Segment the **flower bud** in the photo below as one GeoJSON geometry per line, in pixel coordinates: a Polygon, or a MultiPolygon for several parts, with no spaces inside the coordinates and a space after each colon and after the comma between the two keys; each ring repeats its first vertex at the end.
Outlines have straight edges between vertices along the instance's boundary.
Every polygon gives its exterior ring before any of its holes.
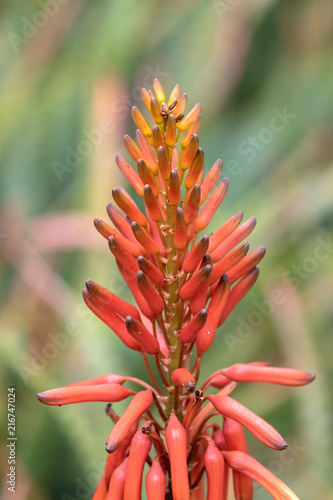
{"type": "Polygon", "coordinates": [[[266,249],[264,247],[260,247],[246,256],[236,265],[229,271],[229,277],[232,284],[251,270],[260,262],[266,253],[266,249]]]}
{"type": "Polygon", "coordinates": [[[135,222],[134,221],[131,225],[133,232],[135,237],[138,241],[144,248],[148,254],[155,255],[159,253],[159,246],[157,242],[150,236],[148,234],[140,225],[135,222]]]}
{"type": "Polygon", "coordinates": [[[171,376],[171,379],[175,386],[180,386],[185,388],[187,392],[194,392],[196,383],[194,377],[191,372],[184,368],[179,368],[175,370],[174,370],[171,376]]]}
{"type": "Polygon", "coordinates": [[[216,282],[219,277],[227,272],[237,264],[243,260],[249,248],[249,244],[246,243],[238,247],[233,250],[223,258],[213,267],[213,271],[211,276],[209,280],[210,285],[216,282]]]}
{"type": "Polygon", "coordinates": [[[145,137],[140,130],[137,130],[136,133],[137,140],[141,151],[146,159],[145,161],[148,167],[149,168],[150,168],[153,175],[157,175],[158,173],[158,166],[156,158],[153,151],[150,146],[150,145],[145,137]]]}
{"type": "Polygon", "coordinates": [[[220,177],[222,170],[223,165],[221,160],[219,158],[214,164],[207,174],[201,185],[202,193],[201,205],[204,203],[214,187],[217,183],[220,177]]]}
{"type": "Polygon", "coordinates": [[[181,148],[183,148],[183,149],[187,147],[193,135],[198,133],[201,124],[202,118],[201,112],[198,117],[194,123],[187,129],[181,140],[181,148]]]}
{"type": "Polygon", "coordinates": [[[139,270],[138,265],[136,260],[116,238],[112,236],[108,240],[109,248],[114,257],[120,261],[126,268],[130,272],[135,274],[139,270]]]}
{"type": "Polygon", "coordinates": [[[201,261],[208,249],[210,238],[205,234],[199,241],[191,251],[186,258],[183,263],[183,268],[186,273],[193,273],[201,261]]]}
{"type": "Polygon", "coordinates": [[[251,218],[233,231],[212,253],[213,262],[216,262],[226,255],[231,250],[245,239],[253,230],[256,224],[256,218],[251,218]]]}
{"type": "Polygon", "coordinates": [[[207,447],[204,457],[204,463],[206,471],[207,477],[207,493],[206,500],[221,500],[224,486],[224,459],[221,453],[218,449],[214,442],[215,441],[210,440],[207,447]]]}
{"type": "Polygon", "coordinates": [[[220,371],[221,373],[230,379],[239,382],[260,382],[278,384],[290,386],[300,386],[305,385],[313,381],[316,375],[295,369],[266,366],[259,366],[251,364],[246,364],[238,363],[220,371]]]}
{"type": "Polygon", "coordinates": [[[99,218],[95,218],[94,223],[95,226],[98,231],[104,238],[109,239],[110,236],[116,237],[118,242],[122,244],[131,255],[137,257],[142,253],[142,249],[145,256],[147,253],[142,246],[137,243],[130,241],[120,233],[99,218]]]}
{"type": "Polygon", "coordinates": [[[209,199],[199,214],[196,220],[195,224],[195,228],[196,232],[199,232],[205,228],[209,223],[214,214],[223,200],[226,194],[228,187],[228,181],[225,177],[217,186],[215,190],[211,195],[209,199]]]}
{"type": "Polygon", "coordinates": [[[149,212],[150,217],[153,221],[157,222],[162,219],[162,212],[155,196],[149,184],[146,184],[144,188],[144,200],[147,208],[149,212]]]}
{"type": "Polygon", "coordinates": [[[170,173],[169,184],[169,199],[171,204],[175,206],[177,206],[181,201],[181,195],[179,178],[178,174],[176,170],[172,170],[170,173]]]}
{"type": "Polygon", "coordinates": [[[152,135],[152,130],[148,123],[139,110],[136,106],[133,106],[131,110],[132,117],[135,123],[144,136],[149,137],[153,136],[152,135]]]}
{"type": "Polygon", "coordinates": [[[119,169],[124,176],[132,186],[135,190],[139,196],[143,196],[143,184],[137,173],[126,161],[121,155],[117,155],[116,158],[116,163],[119,169]]]}
{"type": "Polygon", "coordinates": [[[158,79],[154,79],[153,84],[154,91],[157,99],[159,103],[163,103],[165,100],[165,93],[163,88],[161,84],[158,79]]]}
{"type": "Polygon", "coordinates": [[[144,214],[140,211],[136,205],[131,202],[121,190],[117,188],[112,188],[112,195],[115,201],[121,210],[122,210],[128,215],[130,219],[136,222],[143,227],[147,227],[147,220],[144,214]]]}
{"type": "MultiPolygon", "coordinates": [[[[116,207],[109,203],[106,208],[108,216],[116,228],[121,234],[125,238],[135,244],[135,249],[138,245],[138,244],[133,234],[129,221],[118,211],[116,207]]],[[[116,234],[111,234],[109,233],[107,237],[112,236],[116,236],[116,234]]],[[[125,239],[121,239],[122,243],[125,239]]],[[[144,252],[143,246],[141,247],[144,252]]],[[[130,253],[133,253],[130,251],[129,249],[130,253]]]]}
{"type": "Polygon", "coordinates": [[[213,342],[220,317],[226,305],[228,299],[230,288],[230,283],[227,275],[223,275],[220,279],[218,284],[212,296],[207,312],[207,320],[202,330],[198,334],[196,338],[197,354],[200,357],[210,348],[213,342]]]}
{"type": "Polygon", "coordinates": [[[170,175],[171,169],[167,156],[165,149],[163,146],[159,146],[161,147],[158,147],[157,153],[159,168],[162,179],[167,180],[169,179],[170,175]]]}
{"type": "Polygon", "coordinates": [[[203,268],[197,271],[180,289],[179,295],[182,300],[190,300],[195,294],[206,280],[208,280],[212,272],[212,266],[208,265],[203,268]]]}
{"type": "Polygon", "coordinates": [[[166,490],[166,477],[160,464],[158,459],[155,459],[151,467],[146,476],[146,483],[145,481],[146,486],[147,500],[165,500],[166,490]]]}
{"type": "Polygon", "coordinates": [[[184,93],[179,97],[177,104],[173,110],[173,114],[175,115],[176,119],[178,119],[183,116],[187,102],[187,95],[188,94],[184,93]]]}
{"type": "Polygon", "coordinates": [[[126,328],[128,332],[141,346],[143,350],[148,354],[154,355],[159,352],[159,344],[157,340],[147,329],[141,322],[127,315],[126,320],[126,328]]]}
{"type": "Polygon", "coordinates": [[[281,450],[285,449],[287,445],[280,434],[269,424],[267,422],[247,408],[235,400],[228,396],[220,395],[210,395],[206,397],[214,406],[218,412],[225,416],[233,419],[245,427],[254,435],[267,446],[274,449],[281,450]]]}
{"type": "Polygon", "coordinates": [[[110,481],[107,495],[106,500],[123,500],[124,491],[126,474],[128,466],[128,457],[123,460],[123,461],[119,466],[115,468],[110,481]]]}
{"type": "Polygon", "coordinates": [[[185,130],[196,121],[198,117],[201,112],[201,104],[197,103],[185,117],[179,122],[178,126],[179,130],[183,131],[185,130]]]}
{"type": "Polygon", "coordinates": [[[177,135],[176,119],[174,115],[170,114],[168,117],[166,125],[165,141],[168,146],[171,147],[176,143],[176,133],[177,135]]]}
{"type": "Polygon", "coordinates": [[[245,296],[255,283],[259,275],[259,269],[255,268],[247,274],[239,281],[232,288],[229,295],[227,303],[220,318],[219,323],[219,327],[223,324],[229,315],[239,302],[245,296]]]}
{"type": "Polygon", "coordinates": [[[211,234],[209,244],[209,252],[213,252],[218,245],[219,245],[237,228],[241,221],[243,217],[243,213],[244,212],[240,211],[234,215],[224,223],[221,227],[211,234]]]}
{"type": "Polygon", "coordinates": [[[150,90],[148,90],[144,88],[141,91],[141,97],[144,103],[149,111],[151,110],[150,103],[152,96],[153,98],[153,92],[150,90]]]}
{"type": "Polygon", "coordinates": [[[99,285],[91,280],[86,280],[85,284],[87,289],[91,295],[97,300],[101,302],[106,306],[113,310],[117,314],[124,318],[129,315],[139,320],[141,319],[138,309],[136,307],[120,298],[105,288],[99,285]]]}
{"type": "Polygon", "coordinates": [[[204,309],[198,313],[194,316],[191,319],[182,329],[180,333],[180,338],[182,342],[186,343],[190,343],[194,341],[198,333],[204,325],[207,319],[207,311],[204,309]]]}
{"type": "Polygon", "coordinates": [[[167,105],[169,107],[176,101],[178,102],[180,95],[180,86],[181,85],[177,84],[176,85],[172,91],[169,98],[167,105]]]}
{"type": "Polygon", "coordinates": [[[240,451],[232,451],[228,452],[222,452],[227,463],[231,468],[249,476],[264,487],[275,500],[299,500],[299,497],[284,483],[270,471],[252,457],[247,454],[240,451]]]}
{"type": "Polygon", "coordinates": [[[137,163],[140,159],[145,160],[144,156],[142,152],[130,136],[126,135],[124,137],[124,143],[127,150],[130,155],[134,160],[137,163]]]}
{"type": "Polygon", "coordinates": [[[124,493],[124,500],[138,500],[141,498],[142,478],[144,466],[149,452],[151,448],[152,442],[149,435],[143,433],[141,428],[139,429],[132,439],[130,447],[127,472],[126,475],[124,493]]]}
{"type": "Polygon", "coordinates": [[[168,450],[170,462],[172,491],[173,500],[189,500],[190,498],[189,484],[187,468],[187,441],[186,432],[184,428],[178,420],[174,412],[172,412],[165,433],[165,438],[168,450]]]}
{"type": "Polygon", "coordinates": [[[92,312],[104,322],[108,326],[113,330],[113,331],[125,345],[131,349],[139,351],[141,350],[140,344],[129,335],[126,329],[125,322],[115,313],[107,307],[94,298],[89,292],[86,288],[83,291],[83,297],[86,304],[92,312]]]}
{"type": "Polygon", "coordinates": [[[141,255],[137,260],[138,262],[139,267],[150,280],[153,284],[158,284],[162,282],[164,278],[163,273],[150,261],[141,255]]]}
{"type": "Polygon", "coordinates": [[[153,144],[156,154],[157,152],[159,147],[163,147],[165,146],[163,137],[159,127],[156,125],[155,124],[152,130],[152,136],[153,144]]]}
{"type": "Polygon", "coordinates": [[[185,179],[185,180],[184,184],[186,189],[191,189],[195,185],[204,165],[204,153],[202,149],[203,148],[198,148],[198,149],[192,163],[189,171],[185,179]]]}
{"type": "Polygon", "coordinates": [[[146,185],[148,184],[151,188],[156,198],[158,197],[159,193],[159,188],[154,178],[145,161],[141,159],[137,161],[137,165],[138,171],[139,176],[145,186],[146,185]]]}
{"type": "Polygon", "coordinates": [[[152,390],[147,390],[145,391],[141,391],[136,394],[123,414],[114,426],[109,436],[106,446],[106,450],[108,453],[112,453],[116,450],[131,428],[134,423],[149,409],[153,402],[152,390]]]}
{"type": "Polygon", "coordinates": [[[186,247],[187,243],[187,231],[185,219],[183,210],[181,208],[177,208],[176,212],[175,225],[174,242],[173,240],[174,247],[178,250],[182,250],[186,247]]]}
{"type": "MultiPolygon", "coordinates": [[[[153,322],[155,321],[155,315],[150,308],[146,300],[139,289],[136,277],[129,273],[127,269],[117,260],[116,261],[117,265],[120,272],[131,292],[142,314],[148,318],[153,322]]],[[[127,335],[129,333],[126,331],[127,335]]]]}
{"type": "Polygon", "coordinates": [[[191,139],[188,145],[184,150],[182,155],[181,162],[180,164],[182,169],[185,170],[189,169],[195,157],[198,150],[199,144],[199,139],[196,133],[191,138],[191,139]]]}
{"type": "MultiPolygon", "coordinates": [[[[227,450],[232,451],[236,450],[248,454],[245,436],[241,425],[234,420],[224,416],[223,423],[223,434],[225,438],[227,446],[227,450]]],[[[253,482],[251,478],[233,469],[233,480],[235,496],[236,500],[249,499],[253,499],[253,482]]]]}
{"type": "Polygon", "coordinates": [[[72,386],[67,386],[50,390],[37,394],[37,398],[43,403],[48,405],[59,406],[76,403],[89,402],[118,402],[123,400],[130,396],[135,394],[135,392],[118,384],[100,384],[102,385],[72,386]]]}
{"type": "Polygon", "coordinates": [[[190,192],[190,193],[184,212],[186,224],[188,225],[192,224],[195,220],[197,216],[199,209],[200,205],[201,189],[199,184],[196,184],[190,192]]]}
{"type": "Polygon", "coordinates": [[[161,108],[159,103],[156,97],[152,97],[151,100],[150,104],[152,117],[155,123],[159,124],[163,121],[163,117],[161,113],[161,108]]]}
{"type": "Polygon", "coordinates": [[[152,283],[146,275],[140,270],[137,274],[137,279],[139,288],[142,294],[145,298],[151,309],[157,316],[162,313],[164,309],[164,302],[163,300],[154,287],[152,283]]]}

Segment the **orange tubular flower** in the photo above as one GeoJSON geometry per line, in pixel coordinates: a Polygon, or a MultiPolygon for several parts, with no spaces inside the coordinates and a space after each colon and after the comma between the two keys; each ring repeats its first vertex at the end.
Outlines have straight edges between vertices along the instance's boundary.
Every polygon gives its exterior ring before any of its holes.
{"type": "Polygon", "coordinates": [[[151,389],[146,391],[142,391],[136,394],[131,401],[128,407],[120,419],[116,423],[110,434],[106,444],[106,449],[108,453],[114,452],[118,447],[134,423],[149,409],[153,402],[153,397],[151,389]]]}
{"type": "Polygon", "coordinates": [[[108,402],[119,402],[126,398],[135,394],[135,392],[124,387],[118,384],[104,384],[100,385],[74,386],[68,386],[47,391],[38,394],[37,397],[43,403],[49,405],[58,406],[77,403],[93,401],[108,402]]]}
{"type": "Polygon", "coordinates": [[[166,490],[166,477],[160,464],[158,459],[155,459],[146,477],[146,486],[147,500],[165,500],[166,490]]]}
{"type": "Polygon", "coordinates": [[[165,436],[170,462],[171,476],[173,500],[189,500],[190,496],[189,483],[187,468],[187,460],[186,456],[187,448],[187,441],[186,432],[184,428],[178,420],[175,414],[172,412],[165,432],[165,436]]]}
{"type": "Polygon", "coordinates": [[[263,361],[222,367],[200,382],[201,365],[225,321],[240,301],[253,287],[259,275],[258,265],[266,252],[262,246],[250,252],[248,239],[257,223],[254,216],[242,223],[243,211],[237,212],[212,233],[209,225],[227,193],[228,179],[222,177],[222,162],[219,158],[211,168],[204,168],[205,155],[198,134],[202,121],[201,104],[196,104],[188,113],[186,96],[177,84],[167,98],[162,83],[155,79],[152,89],[142,89],[143,106],[133,107],[131,113],[137,128],[134,139],[125,134],[126,157],[116,155],[116,163],[125,180],[134,191],[134,200],[122,186],[112,189],[113,204],[106,205],[110,224],[97,217],[94,222],[96,229],[106,240],[117,267],[134,299],[126,300],[91,280],[87,280],[82,294],[88,308],[109,327],[126,347],[135,351],[142,357],[150,381],[111,373],[40,393],[37,398],[45,404],[62,406],[73,403],[102,401],[108,403],[106,413],[113,423],[106,445],[106,464],[93,500],[140,500],[143,479],[148,500],[226,500],[231,467],[236,500],[252,500],[252,479],[261,483],[273,497],[279,500],[297,500],[296,495],[274,475],[248,455],[242,425],[270,448],[281,450],[287,446],[280,434],[267,422],[229,396],[239,383],[261,382],[294,386],[305,385],[313,381],[314,375],[299,370],[272,367],[263,361]],[[123,414],[118,416],[112,405],[124,399],[133,396],[123,414]],[[223,415],[223,427],[209,420],[219,414],[223,415]],[[127,382],[141,386],[140,390],[126,387],[127,382]],[[204,393],[207,389],[213,393],[206,397],[204,393]]]}
{"type": "Polygon", "coordinates": [[[210,440],[207,447],[204,458],[204,463],[207,475],[207,500],[222,500],[224,477],[224,460],[222,455],[215,444],[214,441],[210,440]]]}
{"type": "Polygon", "coordinates": [[[231,468],[249,476],[263,486],[275,500],[299,500],[299,497],[284,483],[266,468],[249,455],[240,451],[233,451],[229,452],[222,452],[226,461],[231,468]]]}
{"type": "Polygon", "coordinates": [[[280,434],[269,424],[261,418],[235,400],[228,396],[209,395],[207,398],[214,406],[219,413],[235,420],[245,427],[260,440],[269,447],[279,450],[286,449],[287,445],[280,434]]]}
{"type": "Polygon", "coordinates": [[[129,454],[129,458],[124,491],[124,500],[141,500],[142,477],[143,469],[152,444],[151,438],[140,429],[134,436],[131,442],[129,454]]]}

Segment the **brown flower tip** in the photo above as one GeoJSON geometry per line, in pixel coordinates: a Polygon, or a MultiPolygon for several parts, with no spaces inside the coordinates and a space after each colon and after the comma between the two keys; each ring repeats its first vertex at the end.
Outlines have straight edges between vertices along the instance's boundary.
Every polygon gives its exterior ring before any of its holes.
{"type": "Polygon", "coordinates": [[[159,352],[159,345],[158,341],[147,329],[141,322],[127,315],[126,320],[126,327],[129,334],[139,342],[143,350],[148,354],[154,355],[159,352]]]}
{"type": "Polygon", "coordinates": [[[118,447],[136,421],[149,409],[153,402],[152,390],[140,391],[134,396],[129,405],[123,414],[113,428],[106,444],[106,451],[109,453],[113,453],[118,447]]]}
{"type": "Polygon", "coordinates": [[[260,417],[244,406],[235,400],[228,396],[220,395],[210,395],[206,397],[214,406],[219,413],[235,420],[246,428],[267,446],[271,448],[281,450],[285,449],[287,445],[282,437],[273,427],[260,417]]]}
{"type": "Polygon", "coordinates": [[[178,368],[172,373],[171,378],[172,382],[177,386],[181,386],[185,388],[187,392],[192,393],[190,392],[194,392],[196,383],[193,374],[186,369],[184,368],[178,368]]]}
{"type": "Polygon", "coordinates": [[[231,451],[227,452],[222,452],[227,463],[231,468],[249,476],[263,486],[275,500],[299,500],[299,497],[284,483],[266,468],[249,455],[240,451],[231,451]]]}

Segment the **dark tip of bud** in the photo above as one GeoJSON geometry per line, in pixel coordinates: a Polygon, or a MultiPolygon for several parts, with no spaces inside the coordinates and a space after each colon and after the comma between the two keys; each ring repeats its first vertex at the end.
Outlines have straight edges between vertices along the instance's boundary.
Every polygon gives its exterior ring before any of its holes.
{"type": "Polygon", "coordinates": [[[141,270],[137,272],[137,279],[141,281],[143,281],[145,279],[145,275],[143,271],[141,270]]]}
{"type": "Polygon", "coordinates": [[[179,114],[176,118],[176,122],[177,122],[181,121],[184,117],[184,113],[179,114]]]}
{"type": "Polygon", "coordinates": [[[144,264],[145,260],[146,259],[142,256],[139,256],[137,259],[137,261],[139,265],[139,266],[144,264]]]}
{"type": "Polygon", "coordinates": [[[126,324],[127,329],[128,328],[132,327],[132,329],[135,325],[133,318],[131,316],[127,316],[125,320],[126,324]]]}
{"type": "Polygon", "coordinates": [[[170,105],[168,108],[170,111],[174,109],[178,102],[177,100],[174,100],[170,105]]]}
{"type": "Polygon", "coordinates": [[[199,319],[204,320],[208,319],[207,318],[207,311],[206,309],[202,309],[199,313],[198,315],[199,319]]]}

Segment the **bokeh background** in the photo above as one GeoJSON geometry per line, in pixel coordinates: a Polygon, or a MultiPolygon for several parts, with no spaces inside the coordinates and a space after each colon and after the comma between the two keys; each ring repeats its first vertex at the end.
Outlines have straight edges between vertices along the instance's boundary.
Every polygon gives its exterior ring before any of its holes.
{"type": "MultiPolygon", "coordinates": [[[[3,0],[0,5],[0,54],[1,82],[0,109],[1,207],[0,211],[1,293],[2,300],[0,353],[1,420],[1,500],[12,498],[7,489],[7,387],[16,387],[17,451],[17,473],[16,500],[47,500],[90,499],[105,460],[104,443],[111,427],[102,403],[50,408],[37,403],[35,392],[113,371],[146,377],[139,355],[126,351],[111,331],[86,309],[80,294],[86,278],[90,278],[130,300],[103,239],[93,228],[93,217],[105,217],[105,206],[111,199],[111,189],[121,182],[113,157],[119,152],[124,154],[122,135],[136,131],[129,115],[132,104],[140,107],[140,87],[152,88],[153,78],[159,78],[168,94],[177,82],[189,97],[188,108],[200,101],[204,112],[199,141],[206,153],[206,169],[219,157],[224,160],[224,175],[230,179],[230,190],[210,230],[242,208],[246,217],[256,216],[259,224],[250,239],[252,249],[262,244],[268,249],[257,285],[232,314],[215,341],[215,347],[206,357],[202,375],[235,362],[261,360],[318,373],[314,384],[300,389],[251,384],[239,387],[236,397],[279,429],[290,446],[289,451],[276,453],[249,436],[250,451],[297,492],[302,500],[333,499],[332,488],[332,309],[333,67],[332,63],[333,7],[331,0],[302,1],[278,0],[193,0],[189,1],[81,0],[3,0]]],[[[264,500],[269,496],[258,486],[255,498],[264,500]]]]}

